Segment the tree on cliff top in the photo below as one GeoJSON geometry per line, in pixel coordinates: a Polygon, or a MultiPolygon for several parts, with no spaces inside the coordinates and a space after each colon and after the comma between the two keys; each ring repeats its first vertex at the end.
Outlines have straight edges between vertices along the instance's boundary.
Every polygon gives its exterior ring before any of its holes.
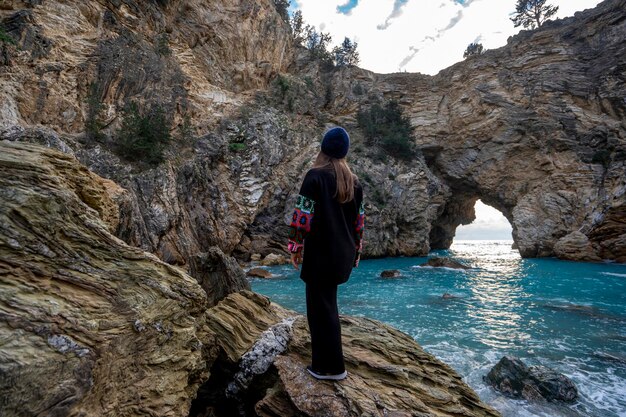
{"type": "Polygon", "coordinates": [[[515,15],[510,19],[514,22],[514,27],[522,26],[526,28],[534,29],[539,27],[558,11],[559,6],[546,5],[546,0],[517,0],[515,15]]]}
{"type": "Polygon", "coordinates": [[[479,55],[483,53],[483,45],[480,43],[470,43],[467,47],[463,55],[463,59],[473,55],[479,55]]]}
{"type": "Polygon", "coordinates": [[[288,0],[274,0],[274,4],[278,13],[285,22],[289,22],[289,16],[288,9],[290,5],[290,1],[288,0]]]}
{"type": "Polygon", "coordinates": [[[292,15],[290,21],[294,42],[307,48],[311,53],[312,57],[331,67],[334,65],[338,67],[354,65],[358,65],[360,58],[357,49],[358,44],[350,39],[345,37],[341,45],[337,46],[330,51],[329,46],[332,41],[330,33],[318,32],[314,26],[305,23],[301,11],[297,10],[292,15]]]}
{"type": "Polygon", "coordinates": [[[352,41],[347,37],[345,37],[341,45],[334,48],[332,52],[334,56],[335,65],[339,67],[344,66],[358,65],[360,59],[359,54],[357,50],[357,42],[352,41]]]}

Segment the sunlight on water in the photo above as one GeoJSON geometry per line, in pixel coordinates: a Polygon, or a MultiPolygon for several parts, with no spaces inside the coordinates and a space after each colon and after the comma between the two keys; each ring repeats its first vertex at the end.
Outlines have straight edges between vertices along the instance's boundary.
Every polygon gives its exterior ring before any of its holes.
{"type": "MultiPolygon", "coordinates": [[[[511,249],[511,241],[456,241],[449,251],[437,251],[433,255],[451,257],[471,267],[467,271],[419,267],[428,258],[391,258],[362,261],[361,266],[354,271],[349,282],[339,288],[339,302],[341,313],[369,317],[389,323],[410,335],[427,350],[454,367],[481,397],[500,411],[505,417],[526,416],[562,417],[571,416],[626,417],[626,265],[566,262],[553,259],[521,259],[517,251],[511,249]],[[568,406],[536,405],[503,397],[482,382],[482,378],[501,357],[508,354],[520,357],[529,365],[540,364],[554,368],[568,376],[577,384],[581,397],[577,403],[568,406]],[[378,276],[384,269],[398,269],[403,276],[393,279],[383,279],[378,276]],[[452,298],[441,298],[447,292],[452,298]]],[[[270,280],[251,279],[252,289],[268,296],[276,303],[304,313],[304,285],[290,266],[268,268],[278,277],[270,280]]]]}

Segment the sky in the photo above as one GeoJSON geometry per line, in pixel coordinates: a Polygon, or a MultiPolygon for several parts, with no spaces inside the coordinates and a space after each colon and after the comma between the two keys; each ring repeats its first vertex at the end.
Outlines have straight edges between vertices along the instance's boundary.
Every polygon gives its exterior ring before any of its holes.
{"type": "MultiPolygon", "coordinates": [[[[463,53],[469,43],[478,42],[486,49],[494,49],[505,45],[508,37],[518,33],[521,27],[515,28],[510,18],[515,9],[516,0],[291,0],[290,12],[300,9],[306,23],[314,25],[318,30],[332,34],[333,46],[342,42],[346,36],[357,42],[361,61],[360,67],[380,73],[403,72],[417,72],[433,75],[445,68],[463,59],[463,53]]],[[[479,201],[475,205],[477,218],[471,225],[458,227],[455,239],[511,239],[511,226],[499,211],[479,201]]],[[[602,0],[548,0],[548,4],[560,7],[553,19],[571,16],[577,11],[595,7],[602,0]]]]}
{"type": "Polygon", "coordinates": [[[480,199],[475,203],[476,219],[469,225],[456,227],[455,240],[512,240],[512,229],[510,224],[500,211],[490,206],[486,205],[480,199]]]}
{"type": "MultiPolygon", "coordinates": [[[[306,23],[314,25],[319,31],[331,33],[334,45],[339,44],[346,36],[357,42],[361,61],[359,66],[379,73],[386,73],[402,71],[417,72],[434,75],[441,70],[463,59],[463,53],[470,42],[481,42],[485,49],[494,49],[505,45],[508,37],[518,32],[521,28],[515,28],[510,18],[515,9],[516,0],[291,0],[290,11],[301,10],[306,23]]],[[[555,19],[573,15],[577,11],[595,7],[601,0],[548,0],[548,4],[560,6],[555,19]]]]}

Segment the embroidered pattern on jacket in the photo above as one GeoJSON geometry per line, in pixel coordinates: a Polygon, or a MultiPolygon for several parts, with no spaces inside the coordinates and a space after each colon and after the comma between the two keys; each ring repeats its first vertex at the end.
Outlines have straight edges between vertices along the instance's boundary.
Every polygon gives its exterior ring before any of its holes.
{"type": "Polygon", "coordinates": [[[302,195],[298,195],[289,230],[289,235],[288,250],[293,253],[298,252],[302,249],[306,235],[311,231],[311,223],[313,219],[315,201],[302,195]]]}
{"type": "Polygon", "coordinates": [[[362,202],[359,208],[359,211],[355,222],[356,240],[356,245],[358,253],[360,253],[362,249],[363,241],[363,232],[364,228],[365,216],[364,202],[362,202]]]}

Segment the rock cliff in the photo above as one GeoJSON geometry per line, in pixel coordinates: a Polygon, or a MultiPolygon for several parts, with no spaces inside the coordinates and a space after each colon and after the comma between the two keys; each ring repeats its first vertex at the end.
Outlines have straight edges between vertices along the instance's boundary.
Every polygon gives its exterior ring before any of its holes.
{"type": "Polygon", "coordinates": [[[61,153],[33,145],[0,143],[0,412],[3,416],[20,415],[97,415],[124,416],[148,413],[155,415],[178,416],[186,414],[198,386],[207,376],[210,357],[209,335],[203,315],[208,306],[206,295],[194,279],[150,254],[129,246],[109,233],[118,223],[117,205],[110,197],[109,182],[91,173],[73,158],[61,153]]]}
{"type": "Polygon", "coordinates": [[[305,319],[272,303],[268,299],[248,291],[231,294],[233,288],[225,289],[223,283],[233,265],[217,248],[194,261],[194,269],[206,274],[200,283],[176,267],[164,263],[151,254],[125,244],[110,233],[119,221],[118,205],[113,199],[121,191],[80,165],[74,157],[39,145],[0,142],[0,413],[4,416],[42,415],[53,416],[122,416],[153,415],[164,416],[205,415],[229,417],[235,415],[285,416],[422,415],[453,416],[499,416],[476,395],[452,369],[425,352],[407,335],[370,319],[344,317],[346,356],[351,377],[337,384],[317,382],[305,371],[310,349],[305,319]]]}
{"type": "Polygon", "coordinates": [[[181,3],[99,0],[73,6],[72,2],[55,0],[43,2],[11,2],[0,10],[1,24],[18,45],[3,44],[0,71],[0,139],[43,143],[73,154],[91,170],[128,190],[117,198],[121,219],[115,234],[128,243],[154,253],[167,262],[190,269],[192,257],[216,245],[225,253],[245,260],[252,254],[284,251],[285,226],[300,179],[316,154],[318,140],[325,127],[338,122],[351,131],[354,144],[351,161],[365,186],[368,217],[365,256],[418,255],[449,246],[457,226],[474,220],[473,204],[479,198],[503,212],[513,226],[513,237],[523,257],[558,256],[569,260],[626,260],[624,155],[626,151],[624,60],[625,0],[607,0],[595,8],[511,38],[506,46],[456,64],[433,77],[419,74],[376,74],[355,67],[334,69],[321,67],[306,51],[294,46],[287,26],[270,0],[214,2],[203,0],[181,3]],[[166,152],[166,162],[154,168],[128,162],[113,152],[125,105],[132,101],[147,109],[157,106],[165,111],[174,139],[166,152]],[[415,142],[421,152],[410,162],[381,157],[367,144],[355,121],[358,110],[388,99],[397,99],[415,127],[415,142]]]}

